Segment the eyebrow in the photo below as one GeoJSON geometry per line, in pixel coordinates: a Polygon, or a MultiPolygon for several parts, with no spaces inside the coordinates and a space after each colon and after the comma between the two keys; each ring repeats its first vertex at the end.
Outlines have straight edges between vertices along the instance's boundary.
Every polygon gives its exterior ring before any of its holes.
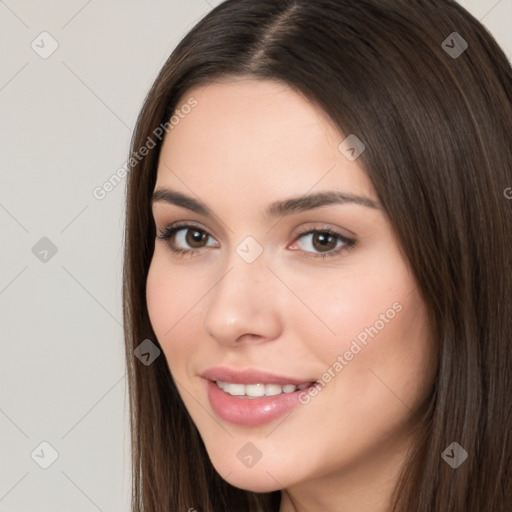
{"type": "MultiPolygon", "coordinates": [[[[325,206],[336,204],[340,205],[347,204],[355,204],[374,209],[379,209],[379,205],[373,200],[369,198],[339,191],[326,191],[312,194],[294,197],[285,200],[272,203],[266,208],[264,213],[265,217],[269,219],[277,217],[282,217],[307,211],[325,206]]],[[[164,188],[158,188],[153,192],[151,203],[164,202],[185,208],[207,217],[214,217],[213,211],[203,202],[179,192],[164,188]]]]}

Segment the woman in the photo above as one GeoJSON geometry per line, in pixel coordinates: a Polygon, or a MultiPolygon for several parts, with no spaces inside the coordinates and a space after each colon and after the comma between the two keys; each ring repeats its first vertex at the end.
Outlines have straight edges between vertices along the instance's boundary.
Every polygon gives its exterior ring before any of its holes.
{"type": "Polygon", "coordinates": [[[512,204],[506,191],[512,186],[512,72],[506,57],[482,25],[457,4],[446,0],[316,0],[229,0],[214,9],[185,36],[162,69],[146,99],[133,137],[127,195],[124,283],[126,353],[130,378],[134,511],[349,511],[507,512],[512,498],[511,453],[512,204]]]}

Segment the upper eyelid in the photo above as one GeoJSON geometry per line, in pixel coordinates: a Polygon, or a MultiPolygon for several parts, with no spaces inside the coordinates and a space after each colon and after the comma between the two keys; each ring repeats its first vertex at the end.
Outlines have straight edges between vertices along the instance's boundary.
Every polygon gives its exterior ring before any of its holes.
{"type": "Polygon", "coordinates": [[[159,223],[155,219],[155,225],[158,231],[164,232],[173,229],[171,230],[177,231],[182,229],[193,228],[197,229],[206,233],[210,236],[216,238],[211,232],[210,230],[201,225],[201,223],[196,223],[193,221],[182,221],[167,223],[163,222],[161,226],[162,227],[158,228],[159,223]]]}
{"type": "MultiPolygon", "coordinates": [[[[194,214],[205,219],[208,223],[213,223],[222,230],[225,229],[232,232],[230,228],[221,218],[216,215],[210,216],[197,212],[191,211],[186,208],[167,203],[162,203],[158,201],[152,203],[150,213],[156,225],[159,223],[157,219],[159,215],[166,215],[165,213],[157,214],[156,211],[157,209],[163,212],[177,208],[181,215],[184,209],[189,214],[194,214]]],[[[186,222],[195,225],[194,222],[201,226],[201,221],[194,221],[178,221],[175,223],[186,222]]],[[[173,222],[169,223],[163,222],[164,228],[165,228],[174,224],[173,222]]],[[[212,230],[202,227],[200,228],[212,235],[212,230]]]]}

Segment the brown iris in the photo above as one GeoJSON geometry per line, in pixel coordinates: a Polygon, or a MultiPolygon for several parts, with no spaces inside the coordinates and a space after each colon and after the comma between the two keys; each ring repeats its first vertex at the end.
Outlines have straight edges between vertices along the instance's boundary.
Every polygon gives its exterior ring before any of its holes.
{"type": "Polygon", "coordinates": [[[206,243],[208,239],[208,235],[204,232],[197,229],[188,229],[186,235],[186,242],[190,247],[195,248],[199,248],[203,247],[206,243]]]}
{"type": "Polygon", "coordinates": [[[313,233],[313,245],[316,250],[321,251],[328,251],[336,248],[337,238],[329,233],[323,232],[319,232],[317,233],[313,233]]]}

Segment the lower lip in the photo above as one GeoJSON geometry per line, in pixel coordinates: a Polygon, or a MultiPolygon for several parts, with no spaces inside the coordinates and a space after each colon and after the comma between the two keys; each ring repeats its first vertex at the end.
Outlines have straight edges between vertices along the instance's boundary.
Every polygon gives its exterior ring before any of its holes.
{"type": "Polygon", "coordinates": [[[248,426],[256,426],[268,423],[280,417],[292,409],[299,404],[299,394],[307,390],[308,388],[290,393],[282,393],[278,395],[253,398],[239,397],[230,395],[217,386],[215,382],[207,380],[208,396],[212,407],[217,414],[224,420],[234,424],[248,426]]]}

